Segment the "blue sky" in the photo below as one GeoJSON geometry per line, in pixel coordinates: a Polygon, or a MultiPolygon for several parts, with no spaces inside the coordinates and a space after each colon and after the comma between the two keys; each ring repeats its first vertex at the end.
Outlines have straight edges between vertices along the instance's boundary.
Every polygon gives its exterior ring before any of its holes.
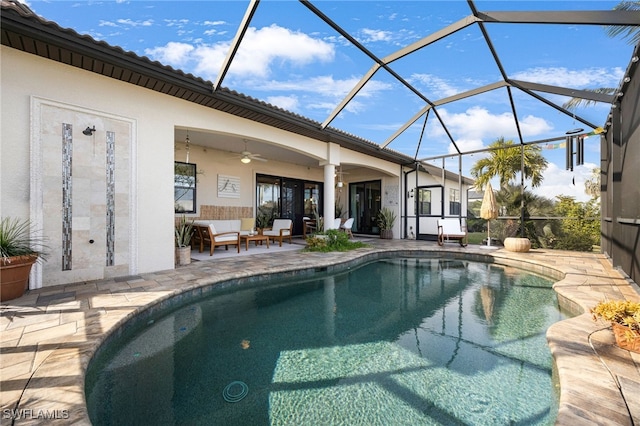
{"type": "MultiPolygon", "coordinates": [[[[297,1],[261,1],[230,70],[222,85],[322,123],[374,62],[297,1]]],[[[214,82],[249,1],[28,1],[28,5],[39,15],[59,25],[214,82]]],[[[509,78],[572,88],[618,87],[631,55],[632,47],[625,40],[609,38],[601,26],[486,24],[487,31],[509,78]]],[[[472,14],[466,1],[318,1],[313,4],[346,30],[375,55],[382,58],[472,14]]],[[[500,73],[476,24],[390,64],[394,71],[431,100],[436,100],[501,80],[500,73]]],[[[381,144],[424,106],[425,102],[385,72],[379,72],[334,120],[331,126],[381,144]]],[[[518,140],[505,87],[437,108],[455,141],[463,151],[480,149],[500,137],[518,140]]],[[[567,130],[587,126],[513,89],[517,112],[525,142],[563,136],[567,130]]],[[[551,163],[543,186],[537,191],[550,197],[563,193],[584,201],[583,181],[599,163],[599,137],[587,138],[586,164],[572,172],[564,171],[564,149],[544,149],[543,153],[551,163]]],[[[421,159],[453,152],[453,146],[432,113],[417,151],[423,120],[419,121],[390,144],[390,148],[421,159]]],[[[479,11],[509,10],[611,10],[618,2],[588,1],[475,1],[479,11]]],[[[597,125],[604,125],[610,105],[598,105],[576,110],[576,114],[597,125]]],[[[468,170],[477,155],[464,157],[463,170],[468,170]]],[[[546,98],[560,104],[565,100],[545,93],[546,98]]],[[[447,167],[457,172],[456,160],[447,160],[447,167]]]]}

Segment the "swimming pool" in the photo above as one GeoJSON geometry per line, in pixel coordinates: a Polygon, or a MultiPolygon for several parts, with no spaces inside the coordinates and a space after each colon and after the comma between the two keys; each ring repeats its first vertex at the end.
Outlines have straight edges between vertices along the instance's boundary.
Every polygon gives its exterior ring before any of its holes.
{"type": "Polygon", "coordinates": [[[304,280],[293,278],[272,283],[215,289],[210,296],[156,317],[150,317],[126,330],[102,349],[88,367],[86,385],[87,405],[93,424],[372,424],[553,424],[557,410],[557,396],[550,353],[544,336],[548,325],[563,319],[549,280],[511,268],[459,260],[402,258],[373,261],[334,275],[323,274],[304,280]]]}

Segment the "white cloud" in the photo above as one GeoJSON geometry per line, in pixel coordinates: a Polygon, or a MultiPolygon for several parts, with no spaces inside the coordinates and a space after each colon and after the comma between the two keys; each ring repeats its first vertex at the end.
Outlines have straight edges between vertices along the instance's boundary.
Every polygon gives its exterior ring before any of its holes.
{"type": "Polygon", "coordinates": [[[271,65],[275,62],[287,62],[297,66],[306,65],[316,61],[327,62],[333,60],[335,53],[334,46],[321,40],[313,38],[303,33],[292,31],[274,24],[260,29],[250,28],[246,33],[237,55],[230,70],[233,74],[241,76],[251,76],[266,77],[271,74],[271,65]]]}
{"type": "MultiPolygon", "coordinates": [[[[274,25],[260,29],[248,28],[240,47],[229,71],[229,78],[234,77],[239,78],[256,77],[262,79],[270,77],[273,63],[288,63],[294,66],[303,66],[317,61],[324,62],[333,60],[335,53],[334,46],[321,40],[313,38],[305,34],[274,25]]],[[[173,42],[166,45],[145,50],[147,54],[161,61],[171,61],[178,58],[179,62],[169,62],[170,65],[178,65],[183,66],[189,61],[195,62],[193,68],[195,73],[204,78],[213,80],[217,75],[230,47],[230,42],[223,42],[212,45],[203,44],[196,46],[173,42]]]]}
{"type": "Polygon", "coordinates": [[[266,98],[268,103],[289,111],[296,111],[299,104],[298,98],[294,96],[272,96],[266,98]]]}
{"type": "Polygon", "coordinates": [[[519,72],[512,76],[513,79],[564,87],[584,88],[607,87],[616,87],[625,72],[620,67],[610,68],[595,67],[578,70],[573,70],[563,67],[552,67],[550,68],[538,67],[519,72]]]}
{"type": "MultiPolygon", "coordinates": [[[[459,149],[463,152],[467,152],[471,151],[480,150],[484,148],[483,141],[480,139],[466,139],[462,138],[464,139],[460,139],[454,140],[459,149]]],[[[448,152],[453,154],[457,154],[459,152],[455,148],[451,142],[449,145],[448,152]]]]}
{"type": "Polygon", "coordinates": [[[455,87],[446,80],[431,74],[412,74],[410,82],[418,82],[422,85],[427,88],[429,92],[428,96],[432,98],[441,98],[451,96],[462,91],[455,87]]]}
{"type": "Polygon", "coordinates": [[[98,25],[100,26],[117,27],[119,26],[114,22],[101,20],[100,20],[98,25]]]}
{"type": "MultiPolygon", "coordinates": [[[[337,80],[330,75],[317,76],[302,80],[298,80],[278,81],[274,80],[266,83],[270,91],[295,91],[315,93],[328,97],[339,98],[343,98],[359,80],[359,78],[353,77],[347,79],[337,80]]],[[[370,96],[372,90],[377,90],[374,84],[365,94],[370,96]]],[[[264,85],[264,82],[259,83],[264,85]]]]}
{"type": "Polygon", "coordinates": [[[196,62],[195,69],[195,74],[206,79],[214,80],[220,70],[220,68],[229,49],[229,45],[225,43],[219,43],[214,45],[201,45],[195,48],[192,53],[192,59],[196,62]]]}
{"type": "MultiPolygon", "coordinates": [[[[462,140],[475,140],[489,138],[493,141],[499,137],[504,136],[508,138],[516,133],[514,118],[511,113],[493,114],[484,107],[474,106],[461,113],[449,113],[445,108],[437,110],[454,138],[462,140]]],[[[520,125],[523,136],[531,136],[545,133],[552,129],[552,125],[542,118],[530,115],[520,119],[520,125]]],[[[433,136],[443,135],[444,131],[438,126],[432,128],[433,136]]]]}
{"type": "Polygon", "coordinates": [[[561,195],[574,197],[578,202],[587,202],[590,198],[585,192],[585,181],[591,177],[593,169],[597,167],[595,164],[586,163],[581,166],[575,167],[573,172],[561,168],[554,163],[550,162],[547,168],[544,172],[544,179],[540,186],[535,188],[531,188],[532,192],[540,196],[555,200],[555,197],[561,195]]]}
{"type": "Polygon", "coordinates": [[[361,33],[360,38],[359,36],[359,41],[365,43],[372,42],[387,41],[391,41],[392,37],[392,33],[388,31],[380,30],[376,30],[365,28],[360,31],[361,33]]]}
{"type": "Polygon", "coordinates": [[[172,27],[177,26],[182,27],[190,23],[188,19],[165,19],[164,22],[165,22],[167,27],[172,27]]]}
{"type": "Polygon", "coordinates": [[[151,49],[145,49],[145,54],[152,58],[157,60],[162,63],[177,66],[184,66],[189,59],[189,56],[194,49],[192,45],[183,43],[173,42],[169,42],[164,46],[151,49]]]}
{"type": "Polygon", "coordinates": [[[134,21],[130,19],[119,19],[115,21],[119,24],[128,26],[133,27],[137,27],[141,26],[145,27],[152,26],[154,21],[152,20],[138,21],[134,21]]]}

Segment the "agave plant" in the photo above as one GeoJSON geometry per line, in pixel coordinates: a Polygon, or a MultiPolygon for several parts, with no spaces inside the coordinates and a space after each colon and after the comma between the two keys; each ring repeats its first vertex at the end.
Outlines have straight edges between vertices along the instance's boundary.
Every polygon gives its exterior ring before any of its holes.
{"type": "Polygon", "coordinates": [[[396,218],[395,212],[388,208],[384,207],[378,212],[377,219],[377,223],[381,230],[392,230],[394,226],[396,218]]]}
{"type": "Polygon", "coordinates": [[[31,231],[31,222],[27,219],[23,219],[4,217],[0,222],[0,257],[4,260],[16,256],[33,255],[37,255],[39,259],[45,260],[46,255],[44,241],[43,237],[34,236],[31,231]]]}
{"type": "Polygon", "coordinates": [[[190,245],[191,240],[193,233],[193,221],[187,221],[186,217],[183,215],[179,222],[175,228],[175,239],[176,247],[186,247],[190,245]]]}

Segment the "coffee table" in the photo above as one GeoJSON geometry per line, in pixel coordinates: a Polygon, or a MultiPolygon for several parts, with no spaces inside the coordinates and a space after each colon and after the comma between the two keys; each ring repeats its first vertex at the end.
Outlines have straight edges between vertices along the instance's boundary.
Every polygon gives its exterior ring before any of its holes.
{"type": "Polygon", "coordinates": [[[266,247],[269,248],[269,240],[268,236],[257,234],[253,234],[255,235],[241,235],[240,237],[241,241],[245,241],[245,250],[248,251],[248,246],[250,241],[254,241],[257,247],[258,242],[262,243],[264,241],[266,241],[266,247]]]}

